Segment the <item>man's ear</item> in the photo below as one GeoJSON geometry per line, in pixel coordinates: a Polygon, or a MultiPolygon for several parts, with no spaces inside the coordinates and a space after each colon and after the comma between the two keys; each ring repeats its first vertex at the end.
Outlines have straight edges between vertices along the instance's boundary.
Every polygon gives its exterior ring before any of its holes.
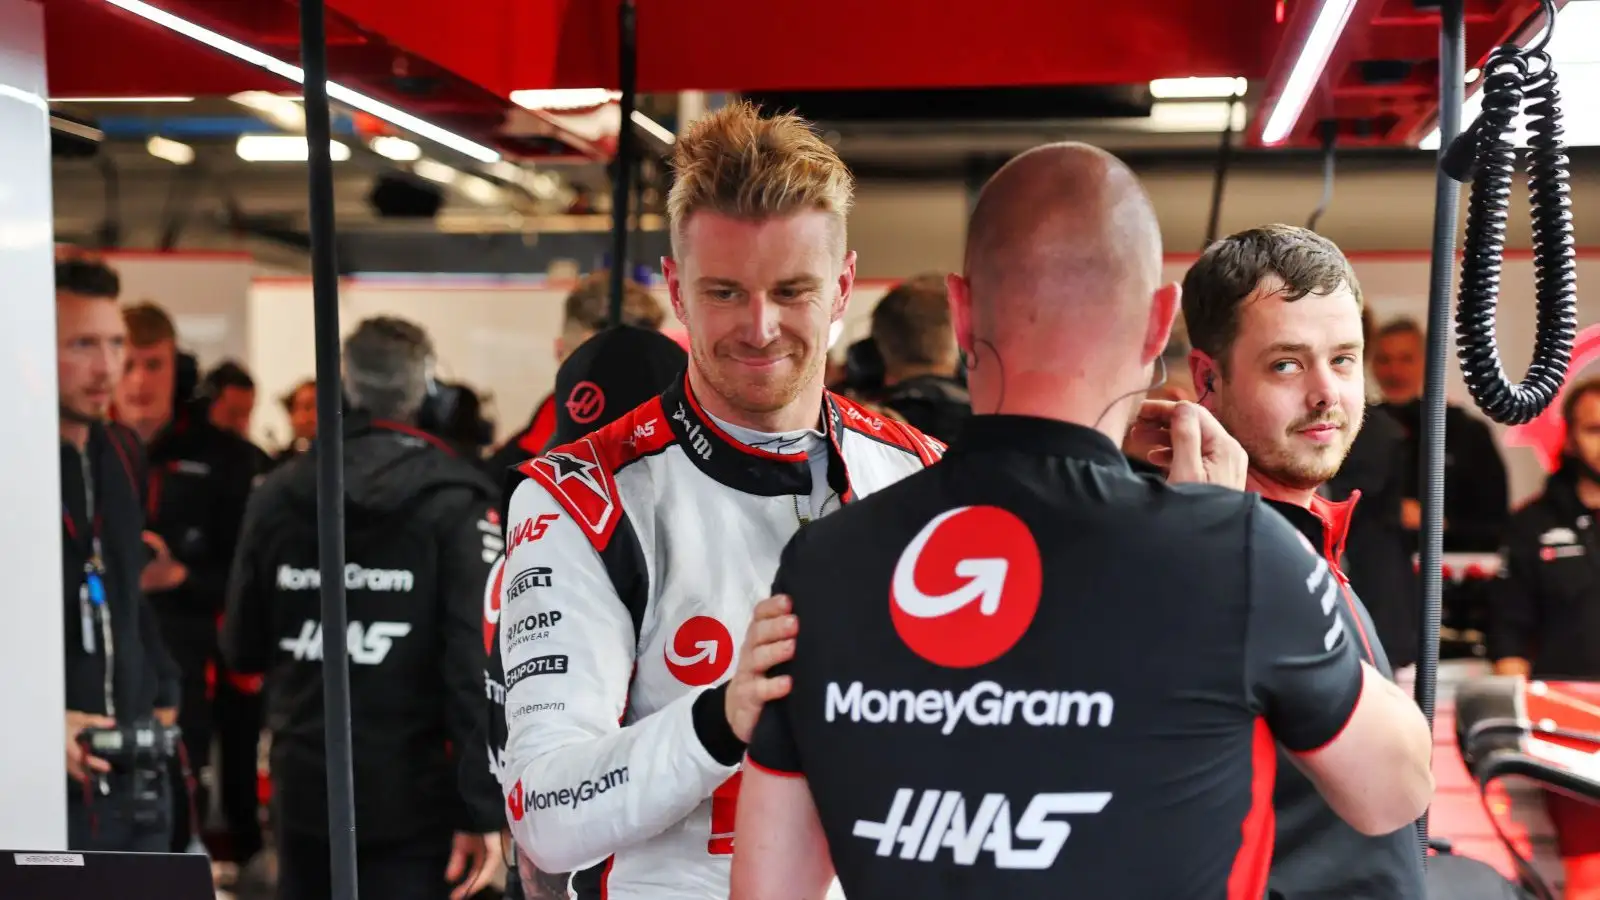
{"type": "Polygon", "coordinates": [[[1147,363],[1153,361],[1165,351],[1176,316],[1180,308],[1181,286],[1174,282],[1162,286],[1153,293],[1150,317],[1147,323],[1147,331],[1141,355],[1141,362],[1147,363]]]}
{"type": "Polygon", "coordinates": [[[830,322],[837,322],[842,320],[852,295],[856,271],[857,255],[855,251],[846,251],[839,279],[839,291],[831,313],[830,322]]]}
{"type": "Polygon", "coordinates": [[[680,276],[675,260],[669,256],[663,256],[661,260],[661,268],[668,287],[670,303],[674,314],[679,323],[687,327],[686,313],[684,307],[681,293],[680,276]]]}
{"type": "Polygon", "coordinates": [[[1214,359],[1202,350],[1192,348],[1188,360],[1191,375],[1200,405],[1212,410],[1216,399],[1217,386],[1221,380],[1220,367],[1214,359]]]}
{"type": "Polygon", "coordinates": [[[946,276],[947,293],[951,316],[952,328],[959,348],[970,360],[974,354],[974,346],[972,328],[970,285],[964,277],[958,274],[952,273],[946,276]]]}

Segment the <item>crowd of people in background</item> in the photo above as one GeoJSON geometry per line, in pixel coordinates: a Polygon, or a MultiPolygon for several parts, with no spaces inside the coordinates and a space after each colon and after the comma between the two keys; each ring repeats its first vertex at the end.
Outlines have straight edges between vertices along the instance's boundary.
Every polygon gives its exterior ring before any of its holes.
{"type": "MultiPolygon", "coordinates": [[[[202,374],[172,317],[153,301],[123,303],[117,273],[92,255],[63,250],[57,265],[67,676],[66,746],[72,846],[85,849],[208,850],[220,890],[231,890],[264,846],[259,776],[262,731],[271,735],[272,817],[283,883],[311,898],[328,892],[319,677],[307,665],[321,658],[315,501],[316,381],[306,378],[277,399],[291,428],[283,446],[261,449],[249,440],[258,387],[243,364],[224,360],[202,374]],[[158,737],[173,725],[182,736],[150,767],[112,759],[96,734],[135,727],[158,737]]],[[[491,569],[509,548],[500,512],[506,469],[588,433],[673,385],[690,357],[661,331],[668,310],[646,286],[626,282],[620,322],[610,321],[607,273],[593,273],[568,294],[553,352],[561,368],[550,393],[498,442],[485,398],[470,386],[436,379],[432,341],[416,324],[385,316],[360,323],[343,346],[352,691],[365,717],[354,725],[363,875],[386,897],[433,896],[420,888],[436,869],[463,899],[504,880],[500,839],[506,811],[497,768],[458,748],[505,744],[499,644],[483,633],[482,609],[500,603],[491,569]]],[[[1444,519],[1446,552],[1500,553],[1499,579],[1450,589],[1444,633],[1460,655],[1487,657],[1501,674],[1600,679],[1600,578],[1586,560],[1599,552],[1592,512],[1600,506],[1600,379],[1570,387],[1564,401],[1568,453],[1540,496],[1515,514],[1509,506],[1506,469],[1490,427],[1459,405],[1447,409],[1444,519]]],[[[1419,488],[1424,331],[1409,318],[1379,322],[1363,307],[1364,359],[1375,387],[1350,454],[1315,492],[1335,505],[1358,495],[1344,566],[1394,670],[1402,677],[1416,662],[1419,588],[1414,558],[1422,517],[1419,488]]],[[[945,276],[925,273],[896,284],[872,309],[870,335],[828,355],[826,385],[866,410],[947,443],[960,441],[973,407],[945,276]]],[[[1195,348],[1180,326],[1161,355],[1152,399],[1220,403],[1219,384],[1194,363],[1215,347],[1195,348]]],[[[1600,858],[1600,828],[1566,827],[1563,853],[1600,858]]],[[[1560,825],[1582,813],[1551,808],[1560,825]]]]}

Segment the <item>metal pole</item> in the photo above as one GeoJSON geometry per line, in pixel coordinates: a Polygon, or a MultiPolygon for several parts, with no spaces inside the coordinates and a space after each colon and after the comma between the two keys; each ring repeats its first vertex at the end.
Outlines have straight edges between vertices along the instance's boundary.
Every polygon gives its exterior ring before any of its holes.
{"type": "MultiPolygon", "coordinates": [[[[1445,381],[1452,337],[1451,312],[1459,211],[1459,184],[1440,168],[1436,168],[1436,208],[1433,232],[1422,425],[1423,435],[1420,479],[1422,515],[1420,554],[1422,599],[1415,697],[1431,727],[1434,721],[1442,600],[1442,541],[1443,537],[1445,425],[1446,418],[1445,381]]],[[[1464,98],[1465,53],[1463,0],[1443,0],[1440,5],[1439,108],[1440,158],[1458,134],[1464,98]]],[[[1424,860],[1428,851],[1428,816],[1426,812],[1417,822],[1424,860]]]]}
{"type": "Polygon", "coordinates": [[[636,104],[636,17],[634,0],[622,0],[619,6],[618,41],[621,116],[616,156],[613,169],[612,200],[612,244],[610,278],[610,325],[621,324],[623,316],[623,293],[628,263],[628,212],[630,204],[630,182],[637,154],[637,138],[632,118],[636,104]]]}
{"type": "Polygon", "coordinates": [[[344,578],[342,395],[340,368],[338,281],[335,245],[334,202],[323,0],[301,0],[300,9],[305,122],[308,145],[309,212],[312,264],[318,429],[316,438],[318,542],[319,548],[325,736],[329,826],[331,896],[336,900],[357,900],[356,861],[346,610],[344,578]]]}

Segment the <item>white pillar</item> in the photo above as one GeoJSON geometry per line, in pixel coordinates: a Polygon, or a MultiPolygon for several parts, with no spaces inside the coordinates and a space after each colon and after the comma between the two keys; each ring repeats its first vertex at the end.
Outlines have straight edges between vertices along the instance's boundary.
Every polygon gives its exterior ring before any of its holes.
{"type": "Polygon", "coordinates": [[[678,133],[682,134],[692,123],[706,112],[706,93],[699,91],[683,91],[678,93],[677,120],[678,133]]]}
{"type": "Polygon", "coordinates": [[[0,740],[0,847],[35,850],[66,849],[66,786],[64,752],[64,676],[59,464],[50,141],[42,5],[32,0],[0,0],[0,283],[4,291],[5,325],[0,331],[0,383],[7,385],[7,432],[0,489],[0,570],[5,573],[0,596],[0,715],[6,737],[0,740]]]}

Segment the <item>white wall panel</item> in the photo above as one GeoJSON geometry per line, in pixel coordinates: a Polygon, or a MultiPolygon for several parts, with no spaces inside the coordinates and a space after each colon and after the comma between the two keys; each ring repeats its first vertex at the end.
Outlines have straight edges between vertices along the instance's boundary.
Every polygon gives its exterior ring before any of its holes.
{"type": "Polygon", "coordinates": [[[0,743],[0,848],[55,850],[66,848],[66,783],[63,747],[64,731],[63,636],[58,425],[50,151],[42,6],[30,0],[0,0],[0,281],[5,299],[5,327],[0,330],[0,378],[7,386],[6,478],[0,480],[0,566],[5,572],[6,589],[0,592],[0,670],[0,720],[7,736],[0,743]]]}

